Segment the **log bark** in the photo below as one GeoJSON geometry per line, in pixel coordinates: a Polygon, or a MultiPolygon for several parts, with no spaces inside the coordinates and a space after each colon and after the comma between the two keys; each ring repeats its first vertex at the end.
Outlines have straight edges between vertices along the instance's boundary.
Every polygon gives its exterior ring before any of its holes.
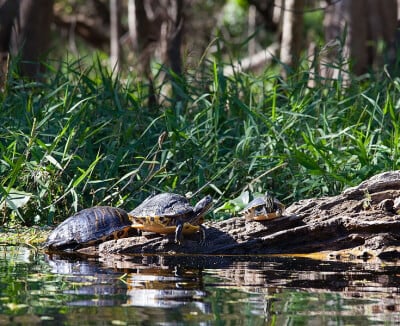
{"type": "Polygon", "coordinates": [[[89,248],[81,249],[82,253],[99,254],[103,255],[114,254],[197,254],[226,255],[293,254],[318,255],[318,258],[342,258],[357,257],[363,259],[373,258],[388,259],[400,256],[400,171],[393,171],[377,175],[355,187],[346,190],[338,196],[302,200],[291,205],[286,210],[284,216],[277,219],[263,222],[253,222],[245,221],[243,217],[233,217],[227,220],[207,223],[207,240],[205,245],[199,245],[197,234],[186,238],[182,245],[175,244],[173,237],[150,234],[134,237],[110,241],[100,244],[98,248],[89,248]]]}

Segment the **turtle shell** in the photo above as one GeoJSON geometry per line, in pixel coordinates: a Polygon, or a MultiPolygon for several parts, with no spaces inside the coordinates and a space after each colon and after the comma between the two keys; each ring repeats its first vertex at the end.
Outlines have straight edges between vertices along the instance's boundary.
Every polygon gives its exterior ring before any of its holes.
{"type": "Polygon", "coordinates": [[[209,195],[204,198],[193,208],[190,204],[187,198],[181,195],[172,193],[162,193],[157,195],[149,197],[141,204],[129,213],[134,222],[133,221],[132,227],[145,231],[166,234],[175,233],[178,224],[183,224],[182,229],[182,234],[187,234],[194,233],[201,230],[201,224],[204,222],[203,217],[212,203],[212,199],[209,195]]]}
{"type": "Polygon", "coordinates": [[[253,220],[258,221],[275,219],[281,216],[285,208],[283,204],[278,200],[267,193],[263,196],[253,199],[245,208],[241,213],[245,216],[246,220],[253,220]]]}
{"type": "Polygon", "coordinates": [[[112,239],[116,239],[126,237],[129,235],[131,228],[131,222],[128,213],[121,209],[107,206],[98,206],[79,211],[74,215],[68,218],[55,228],[50,234],[45,242],[44,246],[51,250],[63,250],[68,249],[73,250],[92,245],[112,239]]]}

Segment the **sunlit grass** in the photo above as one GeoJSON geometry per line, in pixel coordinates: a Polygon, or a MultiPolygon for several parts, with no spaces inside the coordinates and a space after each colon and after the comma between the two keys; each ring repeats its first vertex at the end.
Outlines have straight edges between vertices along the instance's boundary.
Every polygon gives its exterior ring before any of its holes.
{"type": "Polygon", "coordinates": [[[375,173],[399,168],[399,80],[384,75],[359,82],[354,79],[349,87],[345,87],[338,81],[319,82],[317,87],[309,87],[309,73],[301,70],[284,80],[268,69],[259,76],[237,73],[230,77],[224,76],[222,64],[215,62],[208,65],[201,77],[197,74],[171,77],[173,95],[163,96],[160,88],[156,88],[159,106],[148,107],[148,86],[139,80],[123,80],[103,69],[98,62],[87,68],[76,62],[63,63],[59,69],[49,66],[48,81],[28,84],[11,73],[6,90],[0,96],[0,192],[3,210],[2,222],[15,222],[49,224],[63,219],[79,209],[96,205],[115,205],[130,210],[152,192],[172,191],[197,197],[209,193],[216,199],[216,208],[237,197],[246,190],[251,193],[271,191],[287,204],[302,198],[338,193],[346,186],[354,185],[375,173]]]}

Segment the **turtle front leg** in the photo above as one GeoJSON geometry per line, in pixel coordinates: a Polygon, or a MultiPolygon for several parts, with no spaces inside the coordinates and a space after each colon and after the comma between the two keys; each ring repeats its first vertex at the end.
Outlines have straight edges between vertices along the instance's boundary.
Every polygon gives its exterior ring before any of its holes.
{"type": "Polygon", "coordinates": [[[180,221],[179,221],[176,226],[175,235],[175,242],[180,245],[182,244],[183,240],[183,223],[180,221]]]}
{"type": "Polygon", "coordinates": [[[200,234],[200,238],[201,236],[199,243],[202,247],[203,246],[206,244],[206,230],[205,226],[201,225],[200,226],[200,231],[199,229],[200,234]]]}

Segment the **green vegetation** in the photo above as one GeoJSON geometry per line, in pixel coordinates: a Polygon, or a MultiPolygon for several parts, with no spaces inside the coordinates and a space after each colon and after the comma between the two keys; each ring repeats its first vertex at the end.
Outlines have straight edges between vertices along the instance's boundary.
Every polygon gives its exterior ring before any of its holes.
{"type": "Polygon", "coordinates": [[[187,72],[183,77],[171,76],[170,82],[173,95],[163,96],[166,84],[157,80],[156,96],[159,100],[157,105],[149,105],[149,86],[133,77],[125,81],[111,74],[98,62],[85,68],[81,61],[64,63],[58,68],[49,65],[46,79],[42,82],[29,83],[20,79],[15,72],[10,73],[6,88],[0,95],[0,195],[2,199],[2,223],[47,224],[58,222],[79,209],[96,205],[115,205],[130,210],[152,192],[169,191],[200,196],[209,193],[218,201],[215,207],[224,206],[214,217],[238,208],[231,200],[240,196],[246,189],[249,193],[272,191],[286,204],[308,197],[334,194],[378,172],[399,168],[400,163],[399,130],[400,126],[399,105],[400,79],[393,79],[386,74],[351,81],[351,86],[344,87],[342,80],[335,81],[315,79],[316,86],[309,88],[310,76],[309,67],[305,67],[284,80],[271,68],[257,76],[241,73],[226,78],[223,73],[224,65],[212,61],[199,71],[187,72]]]}

